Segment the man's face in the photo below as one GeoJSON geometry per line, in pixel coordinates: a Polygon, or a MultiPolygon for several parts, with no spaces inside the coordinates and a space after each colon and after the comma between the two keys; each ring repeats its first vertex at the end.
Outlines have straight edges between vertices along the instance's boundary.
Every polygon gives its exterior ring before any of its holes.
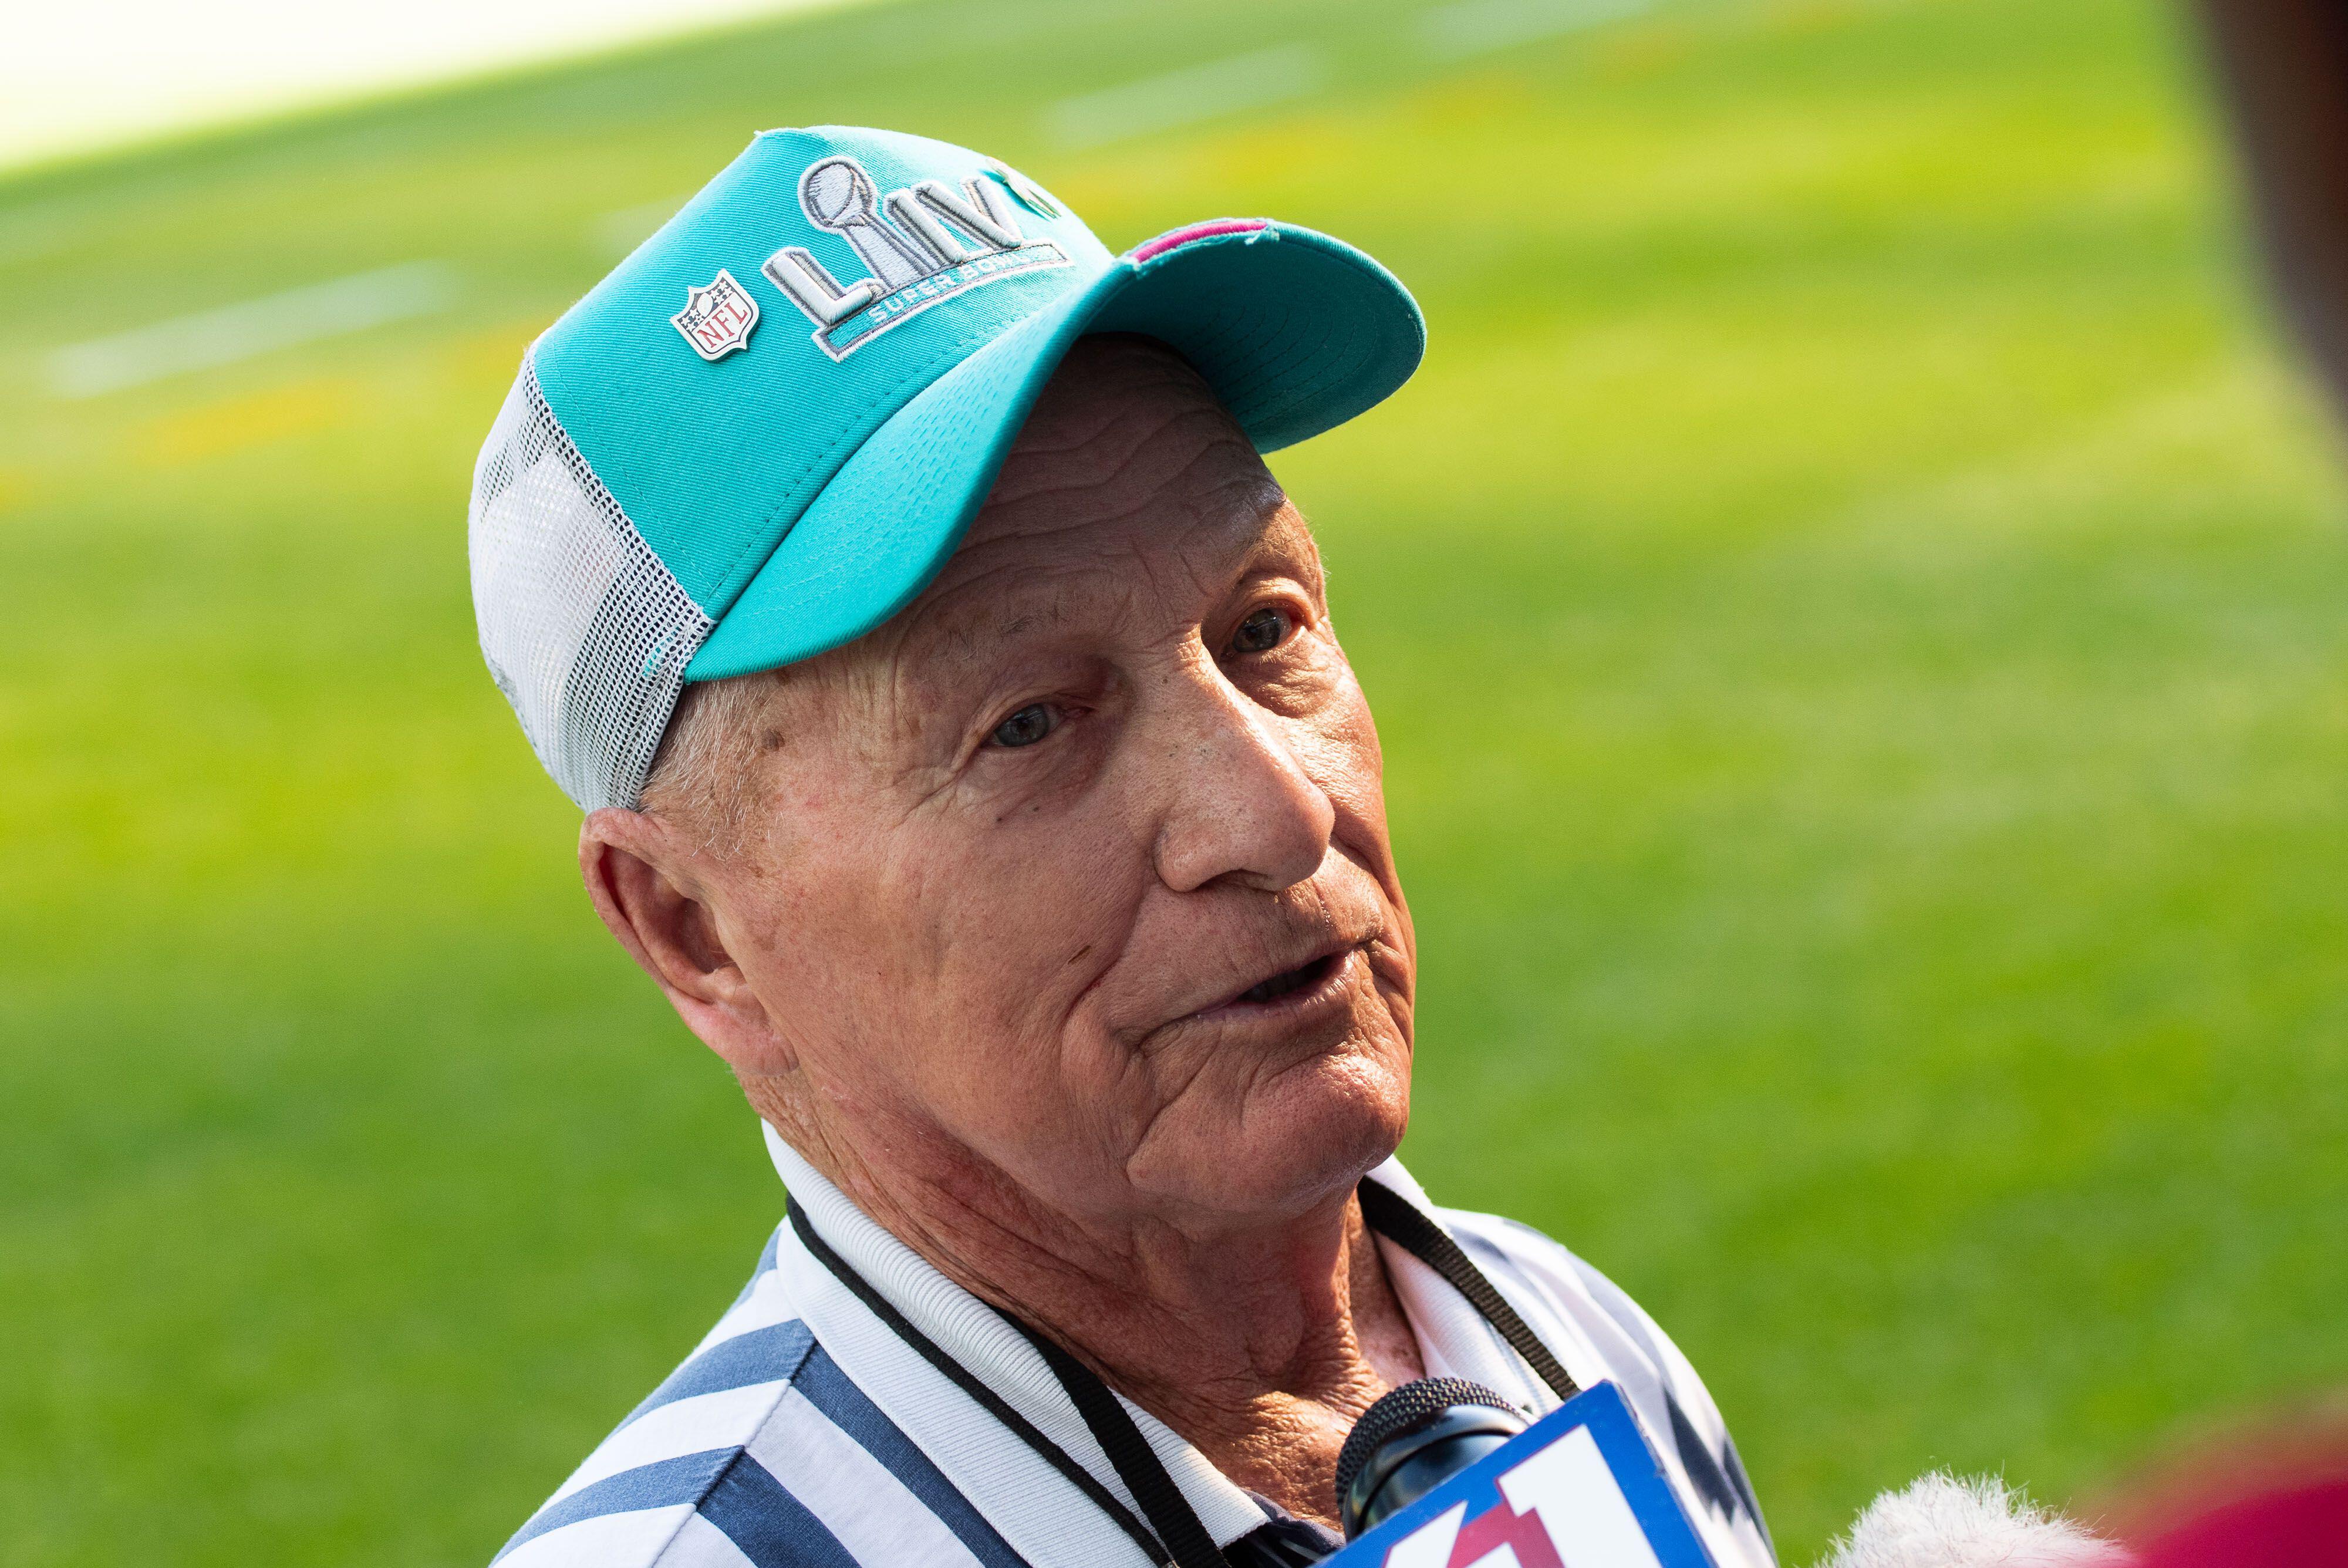
{"type": "Polygon", "coordinates": [[[1138,340],[1088,339],[1069,357],[1028,421],[964,544],[918,601],[874,634],[776,677],[754,738],[751,821],[740,851],[696,872],[722,943],[769,1019],[777,1049],[735,1066],[786,1133],[862,1140],[862,1151],[938,1180],[1011,1181],[1060,1213],[1113,1221],[1151,1217],[1195,1232],[1323,1202],[1399,1142],[1406,1114],[1415,944],[1388,843],[1378,742],[1369,708],[1330,625],[1313,537],[1233,421],[1179,358],[1138,340]]]}

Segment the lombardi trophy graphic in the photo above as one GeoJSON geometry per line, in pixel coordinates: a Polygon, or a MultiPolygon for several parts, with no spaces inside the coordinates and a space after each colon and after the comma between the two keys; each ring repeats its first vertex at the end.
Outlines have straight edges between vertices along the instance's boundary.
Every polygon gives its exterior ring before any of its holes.
{"type": "MultiPolygon", "coordinates": [[[[1017,186],[987,173],[966,180],[959,191],[937,179],[925,180],[882,198],[869,172],[853,158],[834,155],[811,165],[800,178],[800,206],[813,224],[845,240],[871,275],[842,284],[805,246],[785,246],[769,257],[761,269],[815,324],[814,340],[836,360],[934,303],[980,284],[1035,267],[1068,264],[1068,257],[1056,244],[1024,236],[1010,201],[1017,186]]],[[[1052,215],[1046,199],[1021,191],[1019,200],[1043,215],[1052,215]]]]}

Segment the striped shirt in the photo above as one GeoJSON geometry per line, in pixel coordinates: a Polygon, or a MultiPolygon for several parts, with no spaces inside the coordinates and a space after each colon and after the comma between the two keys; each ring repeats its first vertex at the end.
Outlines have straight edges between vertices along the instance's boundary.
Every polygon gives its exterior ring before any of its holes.
{"type": "MultiPolygon", "coordinates": [[[[497,1568],[1148,1568],[1148,1557],[1078,1487],[906,1342],[812,1254],[786,1222],[770,1238],[749,1284],[684,1364],[636,1408],[505,1546],[497,1568]]],[[[1688,1513],[1721,1568],[1771,1568],[1775,1558],[1732,1440],[1700,1378],[1657,1326],[1612,1283],[1540,1233],[1499,1218],[1435,1209],[1396,1161],[1369,1178],[1438,1220],[1580,1385],[1613,1380],[1639,1417],[1688,1513]]],[[[769,1130],[767,1143],[791,1199],[819,1237],[906,1319],[1127,1504],[1137,1506],[1060,1383],[1024,1336],[859,1210],[769,1130]]],[[[1381,1236],[1381,1255],[1429,1376],[1467,1377],[1542,1412],[1558,1399],[1464,1296],[1425,1263],[1381,1236]]],[[[1224,1547],[1267,1524],[1267,1509],[1159,1420],[1127,1401],[1136,1425],[1209,1532],[1224,1547]]]]}

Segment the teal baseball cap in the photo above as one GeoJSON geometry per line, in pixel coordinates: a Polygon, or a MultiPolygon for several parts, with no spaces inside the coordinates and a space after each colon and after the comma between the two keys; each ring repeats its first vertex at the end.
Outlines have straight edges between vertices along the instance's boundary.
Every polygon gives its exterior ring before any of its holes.
{"type": "Polygon", "coordinates": [[[1165,343],[1198,371],[1261,451],[1270,452],[1332,428],[1379,402],[1411,376],[1424,352],[1424,321],[1401,283],[1361,252],[1313,231],[1262,218],[1218,219],[1175,230],[1117,256],[1044,188],[1002,163],[953,145],[881,129],[820,127],[767,131],[532,344],[477,463],[468,528],[473,594],[484,657],[543,765],[580,807],[635,806],[685,684],[781,666],[842,645],[882,624],[918,595],[956,549],[1036,396],[1073,342],[1087,333],[1138,334],[1165,343]]]}

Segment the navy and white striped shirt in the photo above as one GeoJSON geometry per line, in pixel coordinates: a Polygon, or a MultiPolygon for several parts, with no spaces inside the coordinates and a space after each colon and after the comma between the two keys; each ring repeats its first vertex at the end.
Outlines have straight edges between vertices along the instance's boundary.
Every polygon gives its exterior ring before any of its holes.
{"type": "MultiPolygon", "coordinates": [[[[1077,1487],[900,1337],[782,1225],[769,1241],[750,1284],[693,1354],[616,1429],[510,1542],[496,1562],[502,1568],[1147,1568],[1148,1557],[1077,1487]]],[[[1700,1378],[1653,1322],[1612,1284],[1550,1239],[1505,1219],[1434,1209],[1397,1161],[1370,1177],[1440,1221],[1580,1385],[1614,1380],[1639,1416],[1720,1568],[1771,1568],[1775,1559],[1732,1441],[1700,1378]]],[[[865,1215],[768,1130],[767,1142],[789,1193],[819,1236],[900,1313],[1128,1505],[1134,1501],[1042,1356],[1014,1328],[865,1215]]],[[[1468,1377],[1542,1412],[1557,1398],[1462,1295],[1418,1258],[1381,1238],[1382,1256],[1429,1376],[1468,1377]]],[[[1218,1543],[1225,1546],[1267,1523],[1264,1508],[1156,1418],[1127,1402],[1137,1426],[1218,1543]]]]}

